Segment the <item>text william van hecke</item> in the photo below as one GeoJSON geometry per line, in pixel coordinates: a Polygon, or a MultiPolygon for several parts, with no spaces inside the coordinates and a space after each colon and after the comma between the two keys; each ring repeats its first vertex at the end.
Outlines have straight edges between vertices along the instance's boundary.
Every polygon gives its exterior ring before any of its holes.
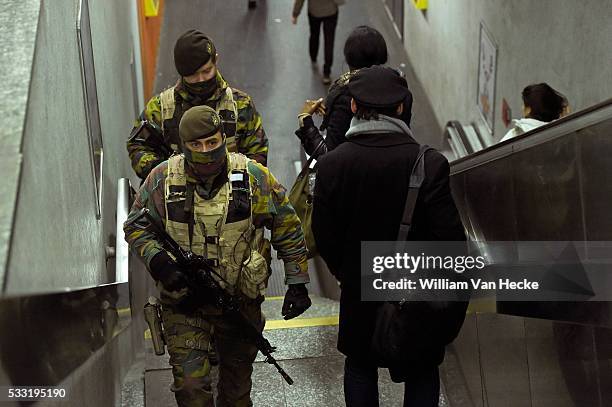
{"type": "Polygon", "coordinates": [[[466,290],[470,289],[479,290],[539,290],[539,283],[536,281],[530,281],[526,279],[515,281],[508,278],[501,278],[496,281],[488,281],[476,278],[471,278],[466,281],[456,281],[446,278],[419,278],[417,287],[417,281],[405,278],[395,281],[385,281],[381,279],[375,279],[373,282],[374,289],[381,290],[413,290],[417,289],[428,290],[466,290]]]}

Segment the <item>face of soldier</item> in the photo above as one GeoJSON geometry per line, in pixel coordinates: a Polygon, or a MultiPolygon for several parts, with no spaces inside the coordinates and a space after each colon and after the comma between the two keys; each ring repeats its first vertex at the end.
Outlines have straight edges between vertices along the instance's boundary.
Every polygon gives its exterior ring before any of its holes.
{"type": "Polygon", "coordinates": [[[190,94],[198,96],[203,99],[207,99],[213,96],[218,86],[216,75],[217,71],[216,66],[216,57],[214,61],[210,60],[199,68],[194,74],[183,77],[183,84],[185,88],[190,94]]]}
{"type": "Polygon", "coordinates": [[[222,133],[219,131],[214,135],[206,138],[202,138],[191,141],[185,142],[185,146],[190,150],[194,152],[198,152],[203,153],[208,152],[214,150],[222,145],[223,141],[222,133]]]}
{"type": "Polygon", "coordinates": [[[199,83],[206,82],[216,77],[216,61],[219,55],[217,55],[214,62],[212,57],[208,62],[200,67],[194,74],[187,76],[183,77],[185,82],[189,84],[194,84],[199,83]]]}
{"type": "Polygon", "coordinates": [[[193,175],[205,183],[213,177],[219,174],[225,166],[227,158],[227,151],[222,133],[220,131],[209,137],[197,139],[190,141],[184,142],[185,147],[184,152],[185,158],[190,168],[193,175]]]}

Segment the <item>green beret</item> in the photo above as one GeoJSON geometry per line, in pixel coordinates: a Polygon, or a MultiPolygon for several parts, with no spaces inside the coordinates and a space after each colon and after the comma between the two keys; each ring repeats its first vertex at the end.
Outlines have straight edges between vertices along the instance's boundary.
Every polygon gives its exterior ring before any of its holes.
{"type": "Polygon", "coordinates": [[[208,62],[211,58],[215,59],[216,50],[210,38],[199,31],[191,29],[180,36],[175,45],[174,52],[175,67],[181,76],[189,76],[193,74],[202,66],[208,62]]]}
{"type": "Polygon", "coordinates": [[[379,66],[372,66],[372,67],[360,69],[350,80],[348,86],[351,95],[359,105],[372,108],[387,108],[397,106],[403,102],[410,92],[408,88],[406,80],[395,70],[389,67],[379,66]]]}
{"type": "Polygon", "coordinates": [[[197,106],[191,108],[184,113],[179,124],[179,135],[182,141],[185,142],[191,141],[212,136],[218,132],[221,128],[221,119],[215,110],[205,105],[197,106]]]}

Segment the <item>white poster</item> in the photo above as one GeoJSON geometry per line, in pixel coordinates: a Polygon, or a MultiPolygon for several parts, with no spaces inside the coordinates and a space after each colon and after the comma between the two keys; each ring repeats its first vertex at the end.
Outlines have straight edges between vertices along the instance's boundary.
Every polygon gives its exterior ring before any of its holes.
{"type": "Polygon", "coordinates": [[[496,63],[497,49],[495,44],[481,21],[480,27],[478,75],[477,104],[480,111],[491,133],[493,133],[494,125],[495,86],[496,80],[496,63]]]}

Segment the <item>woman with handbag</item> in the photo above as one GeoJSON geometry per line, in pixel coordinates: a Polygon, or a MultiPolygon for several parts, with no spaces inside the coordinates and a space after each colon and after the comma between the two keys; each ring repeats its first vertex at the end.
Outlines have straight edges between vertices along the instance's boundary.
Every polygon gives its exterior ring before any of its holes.
{"type": "MultiPolygon", "coordinates": [[[[298,116],[299,128],[295,133],[300,140],[307,154],[316,158],[335,148],[346,141],[345,135],[349,127],[353,115],[350,109],[351,96],[348,87],[348,82],[360,69],[376,65],[382,65],[386,63],[388,58],[386,42],[380,32],[371,27],[363,25],[355,28],[349,35],[344,46],[344,56],[349,67],[349,71],[340,76],[331,86],[325,101],[308,101],[298,116]],[[326,137],[323,145],[315,152],[323,139],[319,130],[315,125],[311,115],[324,113],[320,131],[326,130],[326,137]]],[[[409,90],[403,102],[403,108],[400,119],[410,128],[412,102],[412,95],[409,90]]]]}
{"type": "MultiPolygon", "coordinates": [[[[387,50],[386,43],[380,32],[371,27],[363,25],[357,27],[351,32],[344,45],[344,54],[349,70],[334,82],[330,89],[325,102],[321,99],[315,100],[307,100],[298,116],[299,128],[295,133],[300,139],[304,149],[310,158],[296,180],[289,194],[289,199],[301,220],[310,258],[318,254],[311,228],[311,220],[315,169],[310,168],[313,159],[317,159],[346,141],[345,135],[350,126],[353,115],[351,111],[351,97],[348,86],[348,81],[362,69],[375,65],[381,65],[387,63],[387,50]],[[326,130],[326,139],[321,135],[312,118],[313,113],[323,116],[321,130],[326,130]]],[[[410,126],[412,103],[412,93],[406,88],[406,94],[402,104],[402,112],[399,117],[408,127],[410,126]]]]}

